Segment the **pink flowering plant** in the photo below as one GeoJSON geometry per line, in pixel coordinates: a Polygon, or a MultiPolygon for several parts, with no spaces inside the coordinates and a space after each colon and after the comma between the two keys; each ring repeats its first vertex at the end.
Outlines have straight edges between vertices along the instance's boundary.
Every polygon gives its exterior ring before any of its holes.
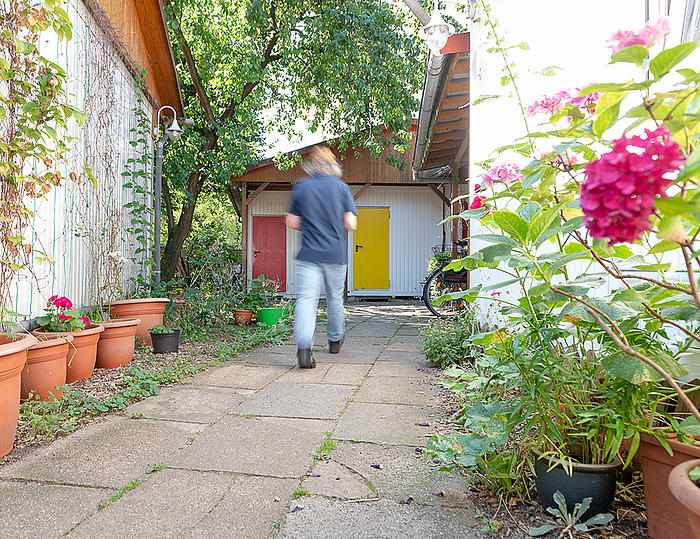
{"type": "Polygon", "coordinates": [[[48,299],[45,309],[45,314],[36,320],[38,325],[46,331],[53,332],[65,332],[80,331],[88,327],[91,323],[89,319],[73,309],[73,303],[67,297],[54,295],[48,299]]]}
{"type": "Polygon", "coordinates": [[[521,367],[522,391],[529,396],[554,392],[558,395],[533,409],[531,396],[516,405],[516,415],[534,429],[534,444],[545,454],[571,459],[570,447],[583,448],[582,462],[611,462],[621,454],[624,440],[631,450],[622,457],[629,463],[643,433],[664,437],[650,427],[659,414],[650,398],[663,387],[670,387],[691,413],[681,424],[666,418],[681,440],[684,434],[700,434],[700,413],[676,379],[689,373],[679,360],[691,346],[700,345],[700,241],[700,72],[680,64],[699,46],[695,41],[660,50],[670,27],[663,18],[636,30],[622,30],[610,36],[611,64],[636,64],[638,76],[632,81],[595,83],[576,91],[567,89],[521,105],[525,135],[514,143],[497,149],[492,159],[480,164],[484,168],[478,192],[472,193],[468,209],[452,218],[479,220],[472,230],[473,253],[448,265],[445,270],[478,270],[502,273],[503,280],[485,286],[477,275],[474,287],[442,298],[496,301],[509,321],[507,327],[475,337],[486,353],[521,367]],[[544,380],[541,386],[525,387],[534,368],[544,380]],[[517,286],[520,299],[493,293],[517,286]],[[515,348],[531,363],[520,365],[513,358],[515,348]]]}

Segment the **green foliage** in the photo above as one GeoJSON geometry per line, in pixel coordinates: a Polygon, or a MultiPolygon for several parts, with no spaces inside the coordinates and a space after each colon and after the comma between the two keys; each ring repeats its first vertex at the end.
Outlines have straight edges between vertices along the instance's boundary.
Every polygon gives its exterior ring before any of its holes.
{"type": "Polygon", "coordinates": [[[316,451],[315,455],[315,459],[320,460],[330,460],[332,451],[336,449],[337,443],[332,437],[333,432],[326,432],[320,446],[316,451]]]}
{"type": "Polygon", "coordinates": [[[454,319],[446,320],[432,320],[427,328],[421,332],[421,338],[423,342],[423,352],[432,365],[443,367],[455,364],[461,364],[473,361],[475,351],[475,347],[468,338],[479,331],[479,326],[472,311],[468,309],[465,313],[454,319]]]}
{"type": "Polygon", "coordinates": [[[590,506],[592,500],[590,497],[584,498],[581,503],[576,503],[572,513],[569,513],[564,496],[560,491],[556,491],[553,497],[557,505],[557,508],[548,507],[546,511],[563,521],[555,525],[545,525],[535,528],[529,529],[529,535],[538,537],[559,529],[562,536],[567,533],[571,534],[572,530],[583,532],[588,532],[593,528],[607,524],[613,520],[613,516],[609,514],[598,514],[591,517],[583,522],[579,522],[590,506]]]}
{"type": "MultiPolygon", "coordinates": [[[[49,255],[34,247],[33,241],[25,236],[26,229],[34,219],[35,199],[43,197],[65,180],[64,173],[73,181],[80,181],[75,172],[67,170],[66,157],[73,139],[66,135],[72,122],[84,123],[85,115],[70,105],[66,89],[68,78],[65,70],[42,54],[39,47],[40,36],[56,36],[59,41],[72,38],[72,26],[67,14],[59,4],[53,1],[20,0],[16,2],[4,2],[0,8],[0,31],[3,37],[0,52],[0,171],[0,235],[3,239],[0,243],[0,321],[7,316],[17,316],[11,310],[12,300],[9,287],[20,270],[32,272],[35,264],[50,261],[49,255]]],[[[94,180],[87,166],[84,171],[87,178],[94,180]]]]}

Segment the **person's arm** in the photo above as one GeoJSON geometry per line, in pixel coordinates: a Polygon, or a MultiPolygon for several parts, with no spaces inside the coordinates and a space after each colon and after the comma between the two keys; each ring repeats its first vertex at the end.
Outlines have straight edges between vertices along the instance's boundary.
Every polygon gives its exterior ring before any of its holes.
{"type": "Polygon", "coordinates": [[[350,212],[345,212],[343,218],[344,216],[344,223],[346,230],[356,230],[357,226],[357,217],[354,213],[350,212]]]}
{"type": "Polygon", "coordinates": [[[300,216],[290,213],[286,213],[286,226],[294,229],[301,230],[301,222],[302,220],[300,216]]]}

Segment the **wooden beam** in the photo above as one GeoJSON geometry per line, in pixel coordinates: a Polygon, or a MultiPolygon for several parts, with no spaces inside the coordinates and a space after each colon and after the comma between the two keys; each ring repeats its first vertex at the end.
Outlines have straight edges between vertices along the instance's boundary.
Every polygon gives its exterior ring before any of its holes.
{"type": "Polygon", "coordinates": [[[461,141],[462,137],[465,136],[467,130],[465,127],[460,129],[452,130],[448,132],[443,131],[438,133],[434,134],[430,142],[432,143],[441,141],[452,140],[457,140],[461,141]]]}
{"type": "Polygon", "coordinates": [[[255,198],[267,187],[270,185],[270,182],[265,182],[259,186],[254,192],[249,195],[247,202],[248,204],[252,203],[255,198]]]}
{"type": "Polygon", "coordinates": [[[438,187],[437,184],[430,183],[432,184],[428,184],[428,185],[431,189],[443,202],[446,206],[450,207],[451,202],[438,187]]]}
{"type": "Polygon", "coordinates": [[[466,94],[461,96],[451,97],[446,97],[442,102],[442,108],[452,108],[463,107],[469,103],[470,94],[466,94]]]}
{"type": "Polygon", "coordinates": [[[353,198],[356,202],[359,198],[364,192],[366,190],[373,184],[370,183],[366,183],[354,194],[353,198]]]}
{"type": "Polygon", "coordinates": [[[469,120],[468,116],[447,122],[443,121],[442,117],[442,113],[440,113],[437,118],[436,130],[443,131],[449,129],[468,129],[469,124],[469,120]]]}
{"type": "Polygon", "coordinates": [[[241,257],[242,273],[244,281],[244,285],[247,292],[247,285],[248,247],[247,235],[248,227],[248,211],[247,188],[247,182],[242,182],[241,193],[242,200],[241,209],[241,257]]]}
{"type": "Polygon", "coordinates": [[[464,155],[468,147],[469,143],[469,137],[467,134],[462,142],[455,155],[455,164],[459,163],[462,158],[464,155]]]}
{"type": "Polygon", "coordinates": [[[464,119],[468,118],[469,114],[469,110],[466,106],[465,108],[454,110],[440,110],[438,114],[438,123],[442,122],[446,120],[464,119]]]}
{"type": "MultiPolygon", "coordinates": [[[[458,179],[455,172],[453,170],[452,197],[451,212],[452,216],[458,214],[458,203],[454,202],[458,195],[458,179]]],[[[451,223],[452,249],[452,258],[455,259],[457,258],[457,245],[455,244],[458,234],[458,229],[459,219],[452,219],[451,223]]]]}
{"type": "Polygon", "coordinates": [[[467,62],[455,62],[453,65],[452,74],[468,74],[469,72],[469,61],[465,61],[467,62]]]}

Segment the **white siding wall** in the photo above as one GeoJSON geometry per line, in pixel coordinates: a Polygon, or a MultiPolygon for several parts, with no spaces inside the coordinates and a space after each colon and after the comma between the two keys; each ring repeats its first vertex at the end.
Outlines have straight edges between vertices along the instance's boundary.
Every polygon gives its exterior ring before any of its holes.
{"type": "MultiPolygon", "coordinates": [[[[124,212],[124,204],[133,200],[134,194],[123,187],[126,180],[122,175],[128,159],[138,157],[129,142],[134,137],[129,131],[137,126],[137,117],[134,111],[142,94],[107,32],[99,25],[80,0],[69,0],[67,10],[73,25],[73,39],[59,43],[51,32],[42,37],[41,52],[65,68],[68,75],[68,91],[73,105],[88,113],[86,122],[81,128],[74,125],[66,136],[76,137],[63,172],[73,171],[80,173],[84,164],[92,168],[97,181],[97,188],[87,181],[77,185],[69,181],[51,192],[46,199],[36,200],[34,206],[36,216],[34,228],[27,231],[37,251],[43,251],[53,259],[53,263],[34,260],[29,272],[22,273],[15,283],[14,302],[15,311],[31,317],[41,315],[47,298],[54,294],[68,296],[77,306],[94,304],[95,275],[100,269],[91,258],[84,239],[78,236],[81,226],[94,227],[108,210],[122,212],[121,250],[128,259],[134,256],[135,245],[129,217],[124,212]]],[[[126,263],[123,285],[129,277],[144,270],[141,264],[126,263]]],[[[141,106],[150,119],[153,113],[151,105],[142,98],[141,106]]],[[[148,185],[152,184],[152,162],[146,168],[148,185]]],[[[149,197],[141,201],[152,208],[152,201],[149,197]]],[[[152,156],[152,146],[147,153],[152,156]]]]}
{"type": "MultiPolygon", "coordinates": [[[[386,290],[354,290],[352,282],[352,232],[349,236],[348,259],[348,290],[350,296],[420,296],[426,273],[427,262],[432,256],[432,247],[443,243],[443,228],[437,225],[443,218],[442,202],[427,186],[373,187],[367,189],[356,202],[358,207],[390,207],[389,242],[389,268],[390,288],[386,290]]],[[[263,192],[250,204],[249,217],[267,215],[285,215],[290,192],[263,192]]],[[[293,295],[296,289],[296,270],[295,257],[300,245],[300,233],[287,228],[287,293],[293,295]]],[[[248,277],[252,277],[252,257],[249,249],[247,255],[248,277]]],[[[248,226],[248,245],[252,245],[252,226],[248,226]]],[[[351,190],[355,193],[361,187],[352,185],[351,190]]],[[[449,231],[445,225],[446,238],[449,245],[449,231]]]]}

